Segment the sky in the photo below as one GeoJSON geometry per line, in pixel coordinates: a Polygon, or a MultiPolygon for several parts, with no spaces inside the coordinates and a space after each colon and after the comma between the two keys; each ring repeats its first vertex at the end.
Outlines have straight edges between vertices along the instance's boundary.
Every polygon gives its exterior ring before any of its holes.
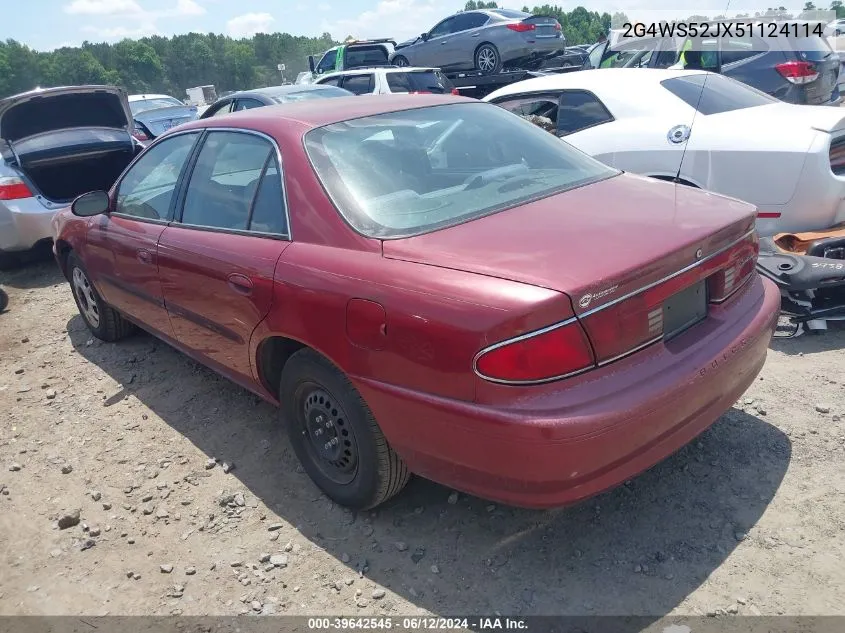
{"type": "MultiPolygon", "coordinates": [[[[77,46],[86,40],[94,42],[114,42],[127,37],[134,38],[155,34],[169,36],[193,31],[223,33],[236,37],[248,37],[258,32],[286,32],[296,35],[316,36],[328,31],[336,40],[351,35],[359,38],[376,37],[408,38],[427,30],[439,20],[462,8],[466,0],[29,0],[22,2],[3,0],[0,40],[12,38],[38,50],[50,50],[64,46],[77,46]]],[[[727,8],[729,0],[592,0],[576,3],[551,0],[569,10],[580,4],[591,10],[612,12],[621,10],[634,17],[640,12],[657,10],[671,18],[682,18],[692,14],[715,14],[727,8]]],[[[730,0],[730,10],[760,10],[761,0],[730,0]]],[[[501,7],[521,9],[524,0],[499,1],[501,7]]],[[[803,6],[803,2],[789,2],[786,7],[803,6]]]]}

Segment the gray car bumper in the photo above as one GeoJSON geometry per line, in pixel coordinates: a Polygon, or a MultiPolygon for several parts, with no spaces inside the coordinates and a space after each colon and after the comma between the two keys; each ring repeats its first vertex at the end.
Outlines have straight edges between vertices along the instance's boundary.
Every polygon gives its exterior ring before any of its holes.
{"type": "Polygon", "coordinates": [[[26,198],[0,202],[0,251],[8,252],[23,251],[31,249],[40,241],[53,238],[51,222],[57,210],[47,208],[34,198],[26,198]]]}

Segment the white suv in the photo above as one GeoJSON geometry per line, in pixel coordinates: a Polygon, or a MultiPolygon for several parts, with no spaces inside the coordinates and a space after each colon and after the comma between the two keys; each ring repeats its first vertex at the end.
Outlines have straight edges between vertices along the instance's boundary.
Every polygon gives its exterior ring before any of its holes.
{"type": "Polygon", "coordinates": [[[401,67],[376,67],[352,69],[323,75],[316,80],[317,84],[338,86],[357,95],[370,94],[413,93],[458,94],[457,90],[451,82],[439,69],[433,68],[401,67]]]}

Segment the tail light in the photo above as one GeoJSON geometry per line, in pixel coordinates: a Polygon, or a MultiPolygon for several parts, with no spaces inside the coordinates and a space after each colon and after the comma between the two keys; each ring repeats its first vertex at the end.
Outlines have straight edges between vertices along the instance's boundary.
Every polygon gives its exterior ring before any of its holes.
{"type": "Polygon", "coordinates": [[[845,175],[845,136],[832,140],[829,152],[829,157],[831,169],[835,175],[845,175]]]}
{"type": "Polygon", "coordinates": [[[807,61],[791,61],[775,65],[775,68],[783,77],[792,83],[798,85],[808,84],[814,81],[819,77],[819,73],[814,64],[807,61]]]}
{"type": "Polygon", "coordinates": [[[0,177],[0,200],[12,200],[28,198],[33,196],[32,192],[24,182],[19,177],[0,177]]]}
{"type": "Polygon", "coordinates": [[[141,141],[145,141],[150,140],[148,136],[143,129],[138,126],[136,126],[133,131],[132,136],[137,140],[141,141]]]}
{"type": "Polygon", "coordinates": [[[561,31],[562,29],[561,23],[557,22],[555,24],[555,30],[557,31],[561,31]]]}
{"type": "Polygon", "coordinates": [[[536,30],[536,25],[532,23],[520,22],[518,23],[508,24],[507,28],[513,31],[520,32],[527,32],[536,30]]]}
{"type": "Polygon", "coordinates": [[[594,367],[595,362],[589,342],[583,329],[574,318],[563,323],[500,343],[480,352],[475,361],[475,370],[481,376],[490,381],[509,384],[520,384],[550,381],[572,375],[594,367]]]}
{"type": "Polygon", "coordinates": [[[755,231],[751,240],[743,243],[740,247],[733,250],[731,261],[716,273],[708,278],[708,295],[711,303],[722,303],[743,286],[752,277],[755,270],[759,252],[759,240],[755,231]]]}
{"type": "Polygon", "coordinates": [[[456,88],[452,88],[451,90],[451,94],[453,95],[460,96],[460,93],[458,89],[456,88]]]}

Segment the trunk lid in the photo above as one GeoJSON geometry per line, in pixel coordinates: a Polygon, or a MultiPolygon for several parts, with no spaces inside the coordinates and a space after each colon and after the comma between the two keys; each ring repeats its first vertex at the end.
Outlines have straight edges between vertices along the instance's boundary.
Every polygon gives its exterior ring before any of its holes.
{"type": "Polygon", "coordinates": [[[532,15],[522,20],[522,24],[530,25],[534,27],[532,31],[526,33],[539,39],[554,38],[560,37],[561,29],[558,20],[553,17],[540,15],[532,15]]]}
{"type": "Polygon", "coordinates": [[[0,100],[0,138],[13,145],[18,141],[45,133],[76,128],[110,128],[129,131],[133,120],[129,106],[127,94],[120,88],[107,86],[76,86],[34,90],[0,100]]]}
{"type": "Polygon", "coordinates": [[[384,257],[483,274],[552,289],[570,295],[575,312],[579,315],[643,289],[728,249],[754,228],[755,208],[744,202],[680,185],[626,174],[453,227],[410,238],[383,241],[384,257]]]}
{"type": "Polygon", "coordinates": [[[135,115],[134,119],[142,124],[155,138],[172,128],[197,118],[197,106],[184,106],[176,106],[146,110],[135,115]]]}

